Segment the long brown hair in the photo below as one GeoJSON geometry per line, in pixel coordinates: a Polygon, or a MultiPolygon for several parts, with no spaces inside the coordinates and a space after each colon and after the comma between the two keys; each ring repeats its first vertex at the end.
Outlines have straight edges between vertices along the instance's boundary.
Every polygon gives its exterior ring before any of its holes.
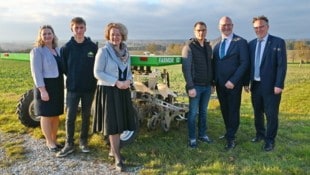
{"type": "Polygon", "coordinates": [[[51,25],[44,25],[42,26],[41,26],[38,32],[37,38],[35,42],[34,46],[38,47],[42,47],[46,45],[45,44],[43,40],[42,39],[41,34],[42,30],[46,29],[50,29],[52,32],[54,36],[52,43],[52,47],[55,48],[58,46],[58,39],[56,35],[55,34],[54,30],[51,25]]]}

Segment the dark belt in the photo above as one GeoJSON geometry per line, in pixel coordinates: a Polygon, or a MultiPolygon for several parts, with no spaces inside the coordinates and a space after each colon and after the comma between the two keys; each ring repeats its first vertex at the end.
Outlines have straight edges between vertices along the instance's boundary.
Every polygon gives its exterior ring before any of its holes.
{"type": "Polygon", "coordinates": [[[261,81],[259,81],[253,80],[252,84],[253,82],[253,85],[257,85],[261,83],[261,81]]]}

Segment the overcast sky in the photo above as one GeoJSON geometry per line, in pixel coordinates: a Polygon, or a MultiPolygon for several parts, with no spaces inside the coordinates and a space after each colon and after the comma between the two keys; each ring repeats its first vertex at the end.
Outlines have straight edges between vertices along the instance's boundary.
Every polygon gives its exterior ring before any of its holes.
{"type": "Polygon", "coordinates": [[[269,33],[287,39],[299,39],[310,38],[310,0],[3,0],[0,4],[0,42],[9,41],[34,41],[40,26],[45,24],[49,24],[53,26],[57,35],[60,40],[68,40],[72,35],[69,25],[71,19],[76,16],[81,16],[87,21],[87,30],[86,35],[95,40],[102,39],[104,26],[110,22],[120,22],[125,24],[129,31],[129,39],[140,39],[144,40],[154,39],[158,40],[173,39],[187,39],[193,37],[193,24],[197,21],[204,21],[208,27],[207,39],[214,39],[219,36],[218,25],[219,18],[223,16],[229,16],[233,19],[234,27],[234,32],[249,40],[254,38],[255,36],[252,26],[252,18],[255,16],[264,15],[269,18],[270,28],[269,33]]]}

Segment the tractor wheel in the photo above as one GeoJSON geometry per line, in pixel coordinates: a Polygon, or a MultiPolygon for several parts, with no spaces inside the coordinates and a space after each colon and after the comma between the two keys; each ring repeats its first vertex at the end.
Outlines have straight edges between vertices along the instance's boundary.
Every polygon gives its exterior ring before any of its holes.
{"type": "Polygon", "coordinates": [[[19,100],[17,107],[16,112],[18,115],[18,117],[22,124],[27,127],[33,127],[31,128],[38,127],[40,124],[40,117],[35,115],[34,112],[34,108],[33,93],[33,89],[29,90],[24,94],[23,94],[19,100]]]}
{"type": "Polygon", "coordinates": [[[139,128],[139,121],[140,117],[138,112],[135,106],[134,107],[134,118],[136,125],[136,130],[134,131],[123,131],[123,132],[120,136],[120,143],[121,147],[123,147],[132,143],[136,138],[138,134],[139,128]]]}

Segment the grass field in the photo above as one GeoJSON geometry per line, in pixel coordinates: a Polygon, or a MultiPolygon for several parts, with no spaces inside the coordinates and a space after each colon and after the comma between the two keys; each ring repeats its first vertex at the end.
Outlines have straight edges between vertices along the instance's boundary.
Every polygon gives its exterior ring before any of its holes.
{"type": "MultiPolygon", "coordinates": [[[[224,133],[224,128],[223,121],[220,114],[218,101],[214,99],[210,101],[208,119],[208,134],[215,141],[211,144],[199,144],[198,149],[188,149],[186,145],[187,139],[187,128],[185,122],[178,123],[173,121],[171,129],[166,133],[159,127],[153,131],[148,131],[144,122],[140,129],[139,135],[136,141],[122,150],[123,154],[130,166],[134,166],[143,167],[138,174],[247,174],[273,174],[295,174],[297,175],[310,174],[310,139],[309,135],[310,127],[310,64],[305,64],[300,67],[296,64],[289,64],[285,90],[282,97],[282,102],[280,108],[280,122],[278,134],[276,141],[276,147],[274,151],[266,153],[261,148],[262,144],[254,144],[249,141],[255,134],[253,123],[253,113],[250,100],[250,95],[245,93],[243,95],[241,111],[241,122],[239,130],[237,134],[237,147],[233,150],[228,152],[223,150],[225,142],[216,138],[224,133]]],[[[30,129],[21,125],[15,113],[16,104],[19,98],[22,94],[33,86],[29,68],[29,62],[6,60],[0,59],[0,133],[11,133],[14,135],[28,133],[36,138],[43,138],[40,128],[30,129]]],[[[15,143],[5,142],[1,142],[0,147],[5,150],[6,159],[0,161],[0,167],[10,166],[15,162],[23,158],[24,151],[17,146],[23,142],[17,139],[15,143]]],[[[97,160],[110,163],[112,161],[107,157],[108,149],[103,143],[100,136],[94,134],[90,140],[91,153],[97,160]]],[[[167,67],[170,74],[171,88],[180,93],[184,93],[184,81],[181,72],[180,65],[167,67]]],[[[64,124],[64,116],[61,116],[61,124],[59,132],[59,139],[63,142],[65,137],[64,124]]],[[[78,137],[79,127],[77,127],[75,136],[78,137]]],[[[78,124],[80,121],[78,117],[78,124]]]]}
{"type": "Polygon", "coordinates": [[[16,60],[25,61],[29,61],[29,53],[1,53],[0,57],[1,59],[16,60]]]}

